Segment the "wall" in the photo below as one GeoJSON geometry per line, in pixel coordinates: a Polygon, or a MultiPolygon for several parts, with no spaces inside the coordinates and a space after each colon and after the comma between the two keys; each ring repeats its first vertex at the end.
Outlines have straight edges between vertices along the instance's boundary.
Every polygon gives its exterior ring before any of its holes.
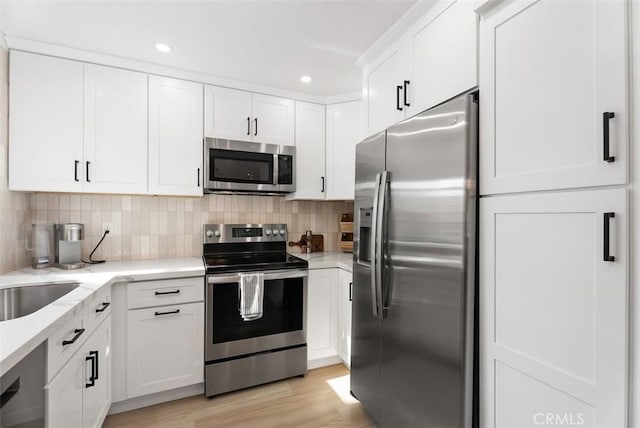
{"type": "Polygon", "coordinates": [[[4,38],[0,32],[0,274],[24,267],[30,264],[29,254],[25,251],[24,230],[29,224],[31,217],[29,194],[8,191],[8,52],[4,46],[4,38]]]}
{"type": "MultiPolygon", "coordinates": [[[[32,223],[54,223],[77,222],[85,224],[85,236],[83,256],[87,257],[102,235],[102,222],[113,222],[113,229],[94,256],[94,260],[132,260],[202,255],[202,225],[208,223],[286,223],[289,228],[289,240],[298,241],[307,228],[324,235],[325,251],[338,251],[339,232],[339,217],[342,212],[353,212],[353,202],[297,201],[289,202],[280,197],[231,195],[208,195],[201,198],[189,198],[142,196],[55,194],[31,194],[32,223]]],[[[299,247],[289,249],[292,253],[299,252],[299,247]]]]}

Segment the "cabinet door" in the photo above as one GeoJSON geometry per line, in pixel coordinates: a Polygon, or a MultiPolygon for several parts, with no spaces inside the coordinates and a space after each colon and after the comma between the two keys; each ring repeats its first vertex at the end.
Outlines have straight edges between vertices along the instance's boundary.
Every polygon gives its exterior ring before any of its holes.
{"type": "Polygon", "coordinates": [[[560,425],[577,425],[593,427],[626,426],[628,305],[628,214],[626,189],[482,198],[480,206],[480,367],[481,427],[532,427],[543,425],[547,414],[552,416],[554,421],[571,419],[574,423],[553,423],[560,425]],[[606,246],[613,259],[605,261],[606,246]],[[615,217],[607,219],[606,213],[614,213],[615,217]]]}
{"type": "Polygon", "coordinates": [[[411,80],[410,57],[411,53],[408,44],[398,47],[372,66],[364,77],[366,112],[365,124],[368,136],[383,130],[389,126],[405,119],[404,86],[404,80],[411,80]]]}
{"type": "Polygon", "coordinates": [[[149,75],[149,192],[158,195],[172,195],[199,196],[203,195],[202,180],[203,137],[203,85],[191,82],[149,75]]]}
{"type": "Polygon", "coordinates": [[[249,92],[221,87],[205,85],[204,90],[204,133],[205,137],[239,140],[247,141],[251,140],[252,131],[252,94],[249,92]]]}
{"type": "Polygon", "coordinates": [[[474,11],[474,2],[459,0],[453,3],[433,20],[414,34],[412,38],[413,79],[408,86],[407,95],[409,102],[407,117],[412,116],[438,104],[476,86],[477,82],[477,16],[474,11]]]}
{"type": "Polygon", "coordinates": [[[96,428],[101,426],[106,416],[111,404],[111,353],[110,349],[111,337],[111,315],[104,320],[83,347],[85,383],[83,393],[83,410],[82,412],[84,428],[96,428]],[[90,381],[92,374],[92,370],[94,370],[95,380],[90,381]]]}
{"type": "Polygon", "coordinates": [[[89,192],[110,193],[146,193],[147,189],[147,74],[89,64],[84,64],[84,161],[82,177],[85,181],[84,190],[89,192]]]}
{"type": "Polygon", "coordinates": [[[355,170],[355,146],[362,138],[362,122],[363,114],[361,100],[347,103],[336,104],[327,106],[326,147],[326,170],[327,177],[326,190],[326,198],[336,200],[354,200],[355,170]]]}
{"type": "Polygon", "coordinates": [[[348,366],[350,366],[351,345],[351,317],[352,313],[351,309],[352,291],[352,274],[341,269],[339,271],[339,283],[338,287],[339,303],[339,326],[338,349],[338,353],[343,362],[348,366]]]}
{"type": "Polygon", "coordinates": [[[626,2],[621,0],[606,1],[590,0],[580,1],[528,0],[509,3],[481,18],[480,33],[480,189],[482,194],[619,184],[627,182],[628,145],[627,124],[627,33],[626,2]],[[605,160],[605,141],[608,137],[609,156],[616,159],[605,160]],[[614,113],[614,117],[604,121],[603,115],[607,112],[614,113]]]}
{"type": "Polygon", "coordinates": [[[67,363],[51,382],[45,387],[46,393],[46,426],[49,428],[81,428],[83,425],[83,391],[85,387],[84,370],[85,364],[83,351],[79,351],[73,355],[67,363]]]}
{"type": "Polygon", "coordinates": [[[78,192],[82,190],[83,136],[83,64],[79,62],[32,54],[12,50],[10,58],[9,135],[9,186],[10,190],[78,192]]]}
{"type": "Polygon", "coordinates": [[[253,140],[259,142],[284,145],[294,145],[295,113],[295,104],[293,100],[259,94],[253,94],[252,109],[253,112],[252,135],[253,140]]]}
{"type": "Polygon", "coordinates": [[[296,123],[295,130],[296,152],[296,191],[292,197],[296,199],[325,199],[327,180],[325,169],[325,106],[321,105],[302,102],[296,102],[296,123]]]}
{"type": "Polygon", "coordinates": [[[173,389],[203,382],[204,360],[204,313],[203,302],[190,304],[166,306],[146,309],[128,310],[127,359],[127,394],[129,398],[173,389]]]}
{"type": "Polygon", "coordinates": [[[338,318],[337,305],[337,288],[338,284],[337,269],[315,269],[309,271],[308,283],[307,330],[308,357],[310,368],[319,366],[311,363],[312,360],[320,360],[337,356],[337,341],[338,329],[337,322],[338,318]]]}

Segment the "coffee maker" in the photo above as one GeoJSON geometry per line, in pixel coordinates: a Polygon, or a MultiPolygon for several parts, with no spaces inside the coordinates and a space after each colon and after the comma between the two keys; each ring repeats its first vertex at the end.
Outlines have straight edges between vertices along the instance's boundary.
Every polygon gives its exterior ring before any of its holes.
{"type": "Polygon", "coordinates": [[[55,258],[56,266],[62,269],[78,269],[84,267],[82,260],[82,242],[84,238],[84,225],[76,223],[55,224],[56,235],[55,240],[55,258]]]}
{"type": "Polygon", "coordinates": [[[35,269],[39,269],[51,267],[55,265],[55,248],[56,244],[55,233],[55,224],[32,224],[27,236],[27,250],[31,252],[32,256],[32,267],[35,269]]]}

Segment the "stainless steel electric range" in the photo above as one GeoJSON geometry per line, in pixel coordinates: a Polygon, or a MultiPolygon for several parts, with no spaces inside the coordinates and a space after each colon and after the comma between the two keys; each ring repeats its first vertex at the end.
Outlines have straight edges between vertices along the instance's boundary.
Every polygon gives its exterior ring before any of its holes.
{"type": "Polygon", "coordinates": [[[204,224],[203,258],[206,270],[205,381],[205,393],[207,397],[285,378],[307,374],[306,320],[307,298],[307,261],[286,253],[287,226],[283,224],[204,224]],[[263,276],[262,317],[247,322],[240,314],[240,283],[242,274],[261,272],[263,276]]]}

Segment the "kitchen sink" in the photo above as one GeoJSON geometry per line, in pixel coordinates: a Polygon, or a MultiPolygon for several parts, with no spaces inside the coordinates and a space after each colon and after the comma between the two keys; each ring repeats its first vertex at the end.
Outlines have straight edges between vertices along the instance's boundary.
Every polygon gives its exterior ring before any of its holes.
{"type": "Polygon", "coordinates": [[[72,282],[54,283],[39,285],[29,285],[0,289],[0,322],[17,318],[28,315],[53,302],[78,287],[80,283],[72,282]]]}

